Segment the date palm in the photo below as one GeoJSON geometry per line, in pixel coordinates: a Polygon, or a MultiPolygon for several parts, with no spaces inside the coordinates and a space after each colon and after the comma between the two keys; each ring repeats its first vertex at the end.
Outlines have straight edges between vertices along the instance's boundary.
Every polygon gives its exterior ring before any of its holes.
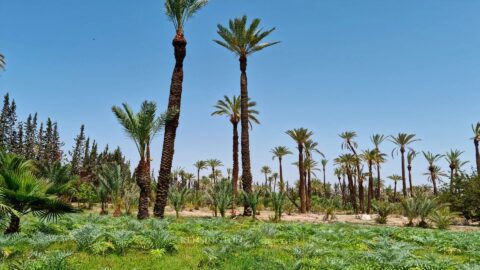
{"type": "Polygon", "coordinates": [[[409,145],[414,142],[418,141],[420,140],[415,138],[416,135],[414,134],[399,133],[398,135],[394,136],[389,136],[391,142],[393,142],[396,146],[392,151],[392,155],[393,157],[395,152],[396,153],[400,152],[401,156],[402,187],[403,195],[405,198],[407,195],[406,177],[405,166],[405,153],[408,146],[409,145]]]}
{"type": "MultiPolygon", "coordinates": [[[[228,28],[219,24],[217,27],[217,32],[221,39],[213,41],[235,54],[239,59],[241,75],[240,79],[241,99],[241,143],[242,165],[242,179],[244,191],[248,193],[252,192],[252,178],[250,158],[249,137],[249,126],[248,103],[249,99],[248,90],[246,68],[247,70],[247,57],[270,46],[277,44],[279,42],[261,43],[265,38],[273,32],[275,28],[270,29],[265,31],[260,28],[260,19],[255,19],[247,27],[247,17],[243,16],[229,21],[228,28]]],[[[250,208],[244,207],[244,215],[250,215],[250,208]]]]}
{"type": "MultiPolygon", "coordinates": [[[[238,124],[241,118],[241,112],[240,108],[241,102],[240,97],[234,96],[231,100],[228,96],[224,96],[224,100],[218,100],[215,106],[214,105],[215,111],[210,115],[226,116],[229,120],[232,125],[233,129],[233,168],[232,175],[233,180],[232,183],[233,191],[235,195],[237,194],[238,184],[239,170],[238,149],[239,143],[238,128],[238,124]]],[[[257,118],[259,112],[253,108],[256,106],[256,102],[250,101],[248,103],[248,116],[250,123],[250,127],[252,123],[261,124],[257,118]]]]}
{"type": "Polygon", "coordinates": [[[411,149],[410,149],[407,154],[407,167],[409,178],[410,192],[410,196],[413,196],[413,188],[412,171],[412,163],[416,156],[417,156],[417,152],[415,150],[411,149]]]}
{"type": "Polygon", "coordinates": [[[306,183],[307,187],[307,211],[310,211],[312,193],[311,182],[312,169],[309,167],[315,167],[315,169],[317,164],[318,163],[313,160],[313,154],[314,152],[319,154],[323,157],[324,157],[323,153],[319,151],[318,146],[318,142],[316,142],[310,139],[311,140],[308,140],[304,143],[305,159],[309,161],[310,162],[314,162],[316,166],[308,166],[304,169],[307,175],[307,179],[306,183]]]}
{"type": "Polygon", "coordinates": [[[375,161],[376,168],[377,174],[377,179],[380,179],[377,182],[376,194],[375,195],[377,200],[380,200],[381,194],[381,182],[383,181],[380,181],[381,177],[380,171],[381,165],[381,163],[385,162],[386,157],[383,153],[382,155],[380,148],[380,144],[384,142],[387,137],[381,134],[375,134],[370,137],[371,141],[374,145],[377,152],[377,157],[375,161]]]}
{"type": "Polygon", "coordinates": [[[372,149],[374,150],[367,149],[369,150],[364,150],[361,155],[361,158],[367,163],[368,167],[368,178],[367,199],[367,213],[369,214],[371,210],[372,206],[372,202],[374,194],[373,195],[374,191],[373,185],[374,187],[373,172],[373,166],[377,159],[377,155],[378,153],[377,149],[372,149]]]}
{"type": "Polygon", "coordinates": [[[447,174],[442,171],[441,167],[440,167],[436,165],[429,165],[428,170],[429,171],[423,174],[424,175],[428,176],[428,180],[432,182],[434,189],[434,195],[436,195],[438,194],[436,184],[439,181],[444,177],[447,177],[447,174]]]}
{"type": "Polygon", "coordinates": [[[358,206],[356,196],[356,189],[353,180],[354,169],[357,164],[359,163],[356,156],[350,153],[346,153],[348,154],[343,154],[336,158],[335,161],[336,164],[342,166],[344,169],[345,174],[347,175],[349,192],[350,200],[350,202],[356,214],[358,211],[358,206]]]}
{"type": "Polygon", "coordinates": [[[386,177],[394,182],[394,194],[393,200],[395,203],[396,199],[397,195],[396,196],[397,192],[397,183],[398,181],[402,181],[403,177],[395,174],[393,175],[386,177]]]}
{"type": "Polygon", "coordinates": [[[342,183],[342,175],[343,177],[345,173],[343,167],[338,167],[334,169],[334,174],[338,179],[339,185],[341,192],[342,198],[342,202],[344,203],[346,202],[345,193],[345,183],[342,183]]]}
{"type": "Polygon", "coordinates": [[[298,157],[299,179],[300,179],[299,183],[300,205],[300,213],[307,213],[307,202],[306,185],[304,171],[304,145],[310,138],[314,133],[305,128],[297,128],[299,129],[294,129],[286,131],[286,134],[290,136],[297,144],[298,153],[298,157]]]}
{"type": "Polygon", "coordinates": [[[450,171],[450,191],[453,192],[454,181],[454,177],[458,172],[459,169],[468,162],[461,162],[460,157],[463,153],[463,151],[457,150],[451,150],[445,154],[445,159],[449,165],[450,171]]]}
{"type": "MultiPolygon", "coordinates": [[[[137,217],[140,219],[144,219],[149,217],[149,212],[148,208],[151,191],[150,172],[148,169],[147,152],[147,147],[151,142],[155,136],[164,126],[167,119],[171,113],[174,114],[174,111],[157,116],[157,107],[154,102],[144,101],[138,113],[134,113],[129,105],[123,102],[122,107],[114,106],[113,105],[112,110],[118,121],[122,126],[127,136],[135,143],[140,159],[135,172],[136,182],[140,190],[140,194],[137,217]]],[[[169,174],[168,182],[170,182],[170,176],[169,174]]]]}
{"type": "Polygon", "coordinates": [[[434,154],[428,151],[424,152],[426,151],[422,152],[425,158],[429,165],[428,168],[430,179],[433,185],[434,196],[435,195],[437,195],[437,181],[439,176],[443,175],[444,174],[440,172],[435,164],[439,159],[443,157],[443,155],[438,154],[434,154]]]}
{"type": "Polygon", "coordinates": [[[326,165],[328,164],[328,160],[326,159],[322,159],[321,162],[323,174],[323,186],[326,197],[328,193],[328,191],[327,193],[326,180],[326,165]]]}
{"type": "Polygon", "coordinates": [[[175,65],[173,71],[171,79],[170,90],[168,104],[168,111],[176,110],[176,113],[166,122],[159,175],[157,183],[157,192],[154,213],[155,217],[163,217],[167,202],[170,183],[170,178],[174,153],[176,133],[179,123],[184,74],[183,73],[183,64],[186,54],[186,50],[187,42],[184,35],[184,30],[186,22],[191,18],[203,7],[208,3],[208,0],[165,0],[165,12],[170,21],[172,22],[176,33],[173,39],[172,44],[174,48],[175,65]]]}
{"type": "Polygon", "coordinates": [[[271,177],[273,178],[273,190],[270,190],[274,192],[276,191],[276,186],[277,180],[279,176],[279,174],[277,172],[273,172],[275,173],[272,173],[271,177]]]}
{"type": "Polygon", "coordinates": [[[195,187],[196,190],[198,191],[200,187],[200,174],[201,170],[202,170],[206,169],[208,165],[206,161],[202,160],[200,160],[196,162],[195,161],[194,166],[197,170],[197,179],[195,187]]]}
{"type": "Polygon", "coordinates": [[[212,172],[211,174],[212,174],[213,183],[215,184],[216,182],[218,173],[216,172],[216,168],[223,166],[223,164],[220,160],[216,159],[208,159],[207,161],[206,159],[207,166],[211,168],[212,172]]]}
{"type": "Polygon", "coordinates": [[[282,161],[283,157],[287,155],[294,154],[285,146],[277,146],[272,149],[271,152],[273,155],[272,159],[273,159],[277,158],[279,162],[279,175],[280,185],[279,183],[280,188],[280,192],[284,192],[285,185],[284,182],[283,174],[282,161]]]}
{"type": "Polygon", "coordinates": [[[262,166],[260,171],[263,175],[264,173],[265,179],[265,187],[269,186],[268,185],[268,175],[272,173],[272,172],[269,166],[262,166]]]}
{"type": "Polygon", "coordinates": [[[103,164],[100,169],[100,173],[98,175],[99,180],[100,184],[110,196],[111,201],[114,206],[114,211],[113,216],[117,217],[121,215],[122,194],[126,181],[126,176],[122,173],[122,169],[120,165],[113,163],[109,163],[107,164],[103,164]]]}
{"type": "Polygon", "coordinates": [[[479,148],[480,138],[480,122],[477,122],[476,125],[472,125],[472,130],[474,134],[473,140],[475,148],[476,163],[477,169],[477,175],[480,175],[480,152],[479,148]]]}
{"type": "Polygon", "coordinates": [[[357,178],[359,182],[363,181],[360,165],[361,160],[358,154],[357,153],[356,149],[358,146],[357,142],[353,141],[357,136],[356,132],[352,131],[347,131],[340,134],[338,135],[343,139],[342,146],[341,144],[342,149],[346,149],[351,151],[355,157],[356,162],[355,166],[356,170],[357,178]]]}

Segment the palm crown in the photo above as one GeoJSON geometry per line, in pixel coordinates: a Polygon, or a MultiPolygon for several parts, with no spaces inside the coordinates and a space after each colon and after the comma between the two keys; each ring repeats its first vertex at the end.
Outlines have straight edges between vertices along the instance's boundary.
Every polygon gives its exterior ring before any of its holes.
{"type": "Polygon", "coordinates": [[[253,20],[249,26],[247,26],[247,16],[242,16],[229,21],[229,26],[227,28],[219,24],[217,32],[222,39],[223,40],[213,40],[218,44],[224,47],[235,54],[240,57],[245,57],[265,48],[280,43],[278,42],[269,42],[261,43],[262,40],[275,30],[275,27],[265,31],[259,27],[261,20],[257,18],[253,20]]]}
{"type": "Polygon", "coordinates": [[[480,122],[477,122],[476,125],[472,125],[472,130],[474,134],[474,137],[472,139],[478,142],[479,140],[480,142],[480,122]]]}
{"type": "Polygon", "coordinates": [[[185,22],[189,19],[199,10],[207,4],[209,0],[165,0],[165,12],[169,19],[174,25],[175,29],[179,35],[183,35],[183,31],[185,22]]]}
{"type": "Polygon", "coordinates": [[[424,152],[426,151],[422,152],[429,165],[429,166],[433,166],[433,164],[441,158],[444,156],[439,154],[434,154],[428,151],[426,152],[424,152]]]}
{"type": "Polygon", "coordinates": [[[292,154],[292,152],[285,146],[277,146],[272,149],[271,152],[273,155],[272,159],[279,158],[281,158],[286,155],[292,154]]]}
{"type": "Polygon", "coordinates": [[[468,163],[468,161],[462,162],[460,159],[460,157],[463,153],[463,151],[457,150],[450,150],[450,151],[446,153],[445,158],[449,165],[451,169],[458,169],[467,163],[468,163]]]}
{"type": "Polygon", "coordinates": [[[419,141],[419,139],[415,139],[416,134],[412,134],[400,133],[396,136],[390,136],[390,141],[394,143],[394,144],[398,146],[392,150],[392,157],[394,153],[399,151],[404,151],[406,146],[416,141],[419,141]]]}
{"type": "Polygon", "coordinates": [[[358,145],[353,139],[358,136],[357,135],[355,131],[347,131],[340,134],[338,136],[345,140],[344,141],[341,146],[343,150],[344,149],[348,149],[352,151],[353,151],[355,150],[353,149],[358,147],[358,145]]]}
{"type": "MultiPolygon", "coordinates": [[[[214,107],[216,110],[210,114],[212,115],[227,116],[232,123],[237,123],[240,121],[241,111],[241,98],[234,95],[231,100],[228,96],[224,96],[224,100],[218,100],[214,107]]],[[[252,122],[257,124],[261,124],[260,123],[257,117],[259,113],[257,110],[253,109],[256,105],[256,102],[249,100],[248,105],[248,116],[250,124],[252,127],[252,122]]]]}
{"type": "Polygon", "coordinates": [[[198,170],[202,170],[207,168],[207,164],[208,165],[206,161],[202,160],[200,160],[194,163],[194,167],[198,170]]]}
{"type": "Polygon", "coordinates": [[[303,146],[310,138],[313,134],[313,132],[305,128],[297,128],[299,129],[295,129],[286,131],[286,134],[290,136],[292,139],[296,141],[298,145],[302,145],[303,146]]]}

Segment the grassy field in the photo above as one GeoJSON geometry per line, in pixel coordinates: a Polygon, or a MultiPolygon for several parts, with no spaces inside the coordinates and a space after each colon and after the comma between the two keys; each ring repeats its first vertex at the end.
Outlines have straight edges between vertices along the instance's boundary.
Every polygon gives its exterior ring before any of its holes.
{"type": "Polygon", "coordinates": [[[21,234],[14,236],[0,236],[0,247],[3,260],[1,269],[40,269],[44,270],[81,269],[271,269],[480,269],[480,232],[455,232],[425,229],[353,225],[340,223],[332,224],[273,223],[243,219],[238,220],[207,218],[193,218],[138,221],[128,217],[113,218],[94,214],[65,215],[56,223],[44,223],[33,217],[24,220],[21,234]]]}

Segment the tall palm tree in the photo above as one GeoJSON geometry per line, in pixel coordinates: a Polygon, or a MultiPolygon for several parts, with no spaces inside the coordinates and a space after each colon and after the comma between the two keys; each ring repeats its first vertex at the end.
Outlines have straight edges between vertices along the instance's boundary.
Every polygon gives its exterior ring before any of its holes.
{"type": "Polygon", "coordinates": [[[184,36],[184,29],[186,21],[193,17],[195,13],[207,4],[209,0],[165,0],[165,12],[170,21],[172,22],[176,33],[173,39],[172,44],[174,48],[175,64],[171,79],[170,90],[168,104],[168,110],[173,111],[175,108],[176,112],[165,124],[165,129],[160,168],[157,186],[157,192],[154,213],[155,217],[163,217],[165,208],[167,203],[172,165],[174,153],[176,133],[179,122],[181,104],[181,100],[183,88],[183,64],[186,54],[186,50],[187,42],[184,36]]]}
{"type": "Polygon", "coordinates": [[[402,180],[402,177],[398,175],[395,174],[387,177],[388,178],[394,182],[394,195],[393,199],[395,203],[396,200],[397,188],[397,182],[402,180]]]}
{"type": "Polygon", "coordinates": [[[334,169],[334,174],[338,179],[339,184],[342,197],[342,202],[344,203],[346,202],[345,193],[345,186],[343,182],[342,184],[342,177],[344,174],[344,172],[343,167],[338,167],[334,169]]]}
{"type": "Polygon", "coordinates": [[[475,148],[476,161],[477,171],[477,175],[480,175],[480,152],[479,148],[480,138],[480,122],[477,122],[476,125],[472,125],[472,130],[474,134],[473,140],[475,148]]]}
{"type": "MultiPolygon", "coordinates": [[[[229,27],[227,28],[219,24],[217,32],[222,40],[213,40],[219,45],[234,53],[239,58],[241,75],[240,79],[241,93],[241,142],[242,164],[242,179],[244,191],[248,193],[252,192],[252,177],[250,160],[249,137],[249,127],[248,104],[249,99],[247,83],[247,76],[246,72],[247,66],[247,57],[270,46],[277,44],[279,42],[265,43],[259,43],[276,29],[275,28],[265,31],[259,29],[260,19],[254,19],[251,24],[247,27],[247,17],[243,16],[229,21],[229,27]]],[[[244,207],[244,215],[250,215],[251,209],[248,207],[244,207]]]]}
{"type": "Polygon", "coordinates": [[[278,180],[279,174],[277,172],[273,172],[271,177],[273,178],[273,190],[271,191],[275,192],[276,188],[277,178],[278,180]]]}
{"type": "MultiPolygon", "coordinates": [[[[112,110],[118,121],[122,126],[127,136],[131,138],[135,144],[140,158],[139,162],[135,171],[136,182],[140,190],[140,194],[137,217],[140,219],[144,219],[149,217],[149,212],[148,207],[151,190],[150,175],[150,171],[148,170],[147,151],[147,146],[164,126],[166,121],[169,117],[170,112],[159,116],[156,115],[157,106],[154,102],[144,101],[142,104],[139,112],[134,113],[128,104],[123,103],[121,107],[113,105],[112,110]]],[[[168,180],[170,182],[170,175],[168,180]]]]}
{"type": "Polygon", "coordinates": [[[347,175],[349,192],[350,199],[350,203],[351,203],[353,208],[356,213],[358,212],[358,206],[356,196],[356,189],[353,180],[354,169],[357,164],[358,164],[357,157],[350,153],[346,153],[348,154],[343,154],[341,155],[335,159],[335,163],[342,166],[345,170],[345,174],[347,175]]]}
{"type": "Polygon", "coordinates": [[[373,187],[374,183],[373,176],[373,165],[376,161],[378,152],[376,148],[372,150],[368,149],[369,150],[364,150],[362,154],[361,153],[361,158],[367,163],[368,167],[368,178],[367,199],[367,213],[369,214],[371,210],[372,204],[373,195],[374,191],[373,187]]]}
{"type": "Polygon", "coordinates": [[[436,189],[436,183],[442,179],[443,177],[447,177],[447,174],[442,171],[441,167],[437,166],[438,165],[428,166],[428,172],[422,174],[428,176],[428,180],[431,181],[434,186],[434,195],[437,195],[436,189]]]}
{"type": "Polygon", "coordinates": [[[273,155],[272,159],[273,159],[277,158],[279,162],[279,166],[280,188],[280,192],[284,192],[285,185],[284,182],[283,174],[282,161],[283,157],[287,155],[294,154],[285,146],[277,146],[272,149],[271,152],[273,155]]]}
{"type": "Polygon", "coordinates": [[[415,150],[411,149],[410,149],[407,154],[407,166],[409,178],[410,192],[410,196],[413,196],[413,188],[412,171],[412,163],[416,156],[417,156],[417,152],[415,150]]]}
{"type": "Polygon", "coordinates": [[[306,179],[307,197],[307,211],[310,211],[312,192],[311,183],[311,179],[312,171],[314,168],[315,170],[318,163],[313,159],[313,153],[315,152],[319,154],[323,157],[324,157],[323,153],[319,151],[318,146],[318,142],[316,142],[311,139],[308,139],[304,144],[305,157],[305,161],[308,161],[308,165],[310,166],[305,166],[305,172],[307,175],[306,179]]]}
{"type": "MultiPolygon", "coordinates": [[[[240,106],[241,102],[240,97],[233,96],[232,100],[228,96],[224,96],[224,100],[218,100],[215,106],[214,105],[215,111],[210,115],[227,116],[232,125],[233,129],[233,164],[232,179],[233,177],[232,185],[233,191],[235,196],[237,194],[238,186],[239,169],[238,152],[239,139],[238,132],[238,124],[241,118],[241,113],[240,106]]],[[[256,102],[250,101],[248,103],[248,115],[250,123],[250,126],[252,126],[252,122],[258,124],[260,123],[256,116],[260,113],[256,110],[252,108],[256,106],[256,102]]]]}
{"type": "Polygon", "coordinates": [[[381,177],[380,172],[381,163],[385,162],[386,156],[382,154],[380,149],[380,145],[387,137],[381,134],[375,134],[370,137],[371,141],[374,145],[377,152],[377,157],[375,161],[376,168],[377,174],[377,179],[379,179],[379,181],[377,181],[376,195],[376,199],[380,201],[381,193],[381,182],[383,181],[380,181],[381,177]]]}
{"type": "Polygon", "coordinates": [[[261,169],[261,173],[264,174],[265,178],[265,187],[269,186],[268,185],[268,175],[272,173],[272,172],[269,166],[262,166],[261,169]]]}
{"type": "Polygon", "coordinates": [[[200,171],[207,168],[207,162],[203,160],[200,160],[196,162],[195,161],[194,166],[197,170],[197,179],[195,187],[196,190],[198,191],[200,187],[200,171]]]}
{"type": "Polygon", "coordinates": [[[434,195],[437,195],[437,181],[439,176],[444,174],[443,173],[439,173],[439,171],[436,165],[435,164],[439,159],[443,157],[443,155],[438,154],[434,154],[428,151],[426,152],[424,151],[422,152],[429,165],[428,168],[431,182],[432,180],[434,195]]]}
{"type": "MultiPolygon", "coordinates": [[[[347,131],[340,134],[338,135],[345,141],[343,141],[341,146],[343,150],[344,149],[350,150],[353,154],[357,163],[355,165],[358,183],[363,181],[362,171],[360,167],[360,164],[361,160],[359,156],[356,151],[356,149],[358,146],[357,142],[353,141],[357,136],[356,132],[352,131],[347,131]]],[[[362,198],[359,199],[362,200],[362,198]]]]}
{"type": "Polygon", "coordinates": [[[328,164],[328,160],[326,159],[322,159],[321,162],[323,174],[323,185],[325,194],[327,197],[328,191],[327,193],[326,182],[326,165],[328,164]]]}
{"type": "Polygon", "coordinates": [[[401,154],[402,178],[402,184],[403,196],[406,197],[407,195],[406,177],[405,166],[405,152],[408,145],[416,141],[419,141],[419,139],[415,139],[416,134],[412,134],[400,133],[396,136],[389,136],[391,142],[393,142],[396,146],[392,151],[392,155],[393,157],[394,153],[398,153],[399,150],[401,154]]]}
{"type": "Polygon", "coordinates": [[[212,170],[212,176],[213,182],[215,185],[217,178],[216,168],[223,166],[223,164],[220,160],[216,159],[208,159],[207,161],[206,159],[207,166],[209,166],[212,170]]]}
{"type": "Polygon", "coordinates": [[[460,157],[463,153],[463,151],[457,150],[450,150],[450,151],[446,153],[445,158],[449,165],[450,171],[450,191],[453,192],[454,180],[454,176],[457,174],[459,169],[469,161],[461,162],[460,157]]]}
{"type": "Polygon", "coordinates": [[[306,141],[308,141],[313,134],[314,133],[305,128],[299,128],[295,129],[286,131],[286,134],[290,136],[297,144],[298,153],[298,157],[299,179],[300,179],[299,183],[300,205],[300,209],[301,213],[307,213],[307,198],[305,182],[304,167],[304,145],[306,141]]]}

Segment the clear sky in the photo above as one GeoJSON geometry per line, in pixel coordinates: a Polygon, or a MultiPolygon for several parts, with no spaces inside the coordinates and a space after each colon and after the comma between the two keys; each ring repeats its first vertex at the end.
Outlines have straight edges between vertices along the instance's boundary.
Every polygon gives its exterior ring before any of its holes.
{"type": "MultiPolygon", "coordinates": [[[[261,126],[255,126],[251,134],[252,165],[255,181],[263,181],[259,167],[266,165],[277,168],[269,151],[274,146],[285,145],[296,151],[293,141],[284,133],[287,129],[305,127],[313,130],[322,150],[330,161],[327,176],[332,181],[332,159],[341,153],[339,133],[348,130],[356,130],[360,149],[373,148],[368,137],[374,133],[392,134],[400,132],[415,133],[423,140],[413,145],[415,149],[443,153],[452,148],[465,150],[464,158],[474,162],[471,124],[480,120],[479,106],[480,90],[480,1],[470,0],[457,1],[429,0],[422,1],[284,0],[214,0],[187,23],[185,35],[188,41],[181,120],[178,134],[174,164],[193,171],[192,163],[199,159],[216,158],[231,166],[231,126],[227,119],[210,116],[213,104],[225,94],[231,96],[239,93],[239,70],[237,58],[211,41],[216,38],[216,24],[226,24],[230,18],[246,14],[251,18],[260,17],[265,28],[276,26],[277,30],[268,38],[271,42],[279,39],[282,43],[250,57],[248,69],[250,95],[259,105],[261,126]]],[[[86,124],[86,133],[101,145],[121,146],[130,160],[137,162],[137,154],[133,144],[122,132],[110,110],[111,106],[126,102],[137,108],[144,99],[157,101],[161,109],[165,110],[173,62],[173,50],[171,44],[175,29],[163,13],[163,1],[159,0],[52,0],[46,1],[0,0],[0,51],[6,56],[7,70],[0,74],[0,93],[9,91],[18,103],[20,118],[24,119],[29,112],[38,112],[43,120],[50,117],[58,121],[62,137],[69,150],[81,124],[86,124]]],[[[414,165],[416,182],[425,182],[426,162],[419,156],[414,165]]],[[[285,158],[285,177],[291,181],[297,178],[296,168],[290,163],[295,161],[296,155],[285,158]]],[[[384,174],[400,173],[400,160],[391,158],[384,168],[384,174]]],[[[154,165],[158,168],[163,136],[158,136],[153,147],[154,165]]],[[[393,145],[387,141],[382,147],[389,155],[393,145]]],[[[443,169],[448,169],[442,159],[443,169]]]]}

